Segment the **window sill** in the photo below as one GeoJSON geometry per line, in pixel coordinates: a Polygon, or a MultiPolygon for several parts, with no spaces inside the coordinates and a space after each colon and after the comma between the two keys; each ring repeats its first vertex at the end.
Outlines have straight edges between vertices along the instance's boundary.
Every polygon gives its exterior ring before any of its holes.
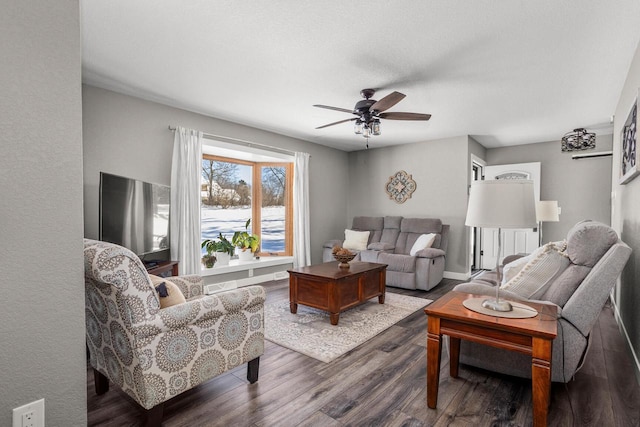
{"type": "Polygon", "coordinates": [[[279,256],[275,257],[263,257],[249,261],[240,261],[236,259],[230,261],[228,265],[220,266],[216,265],[212,268],[201,268],[200,275],[203,276],[210,276],[241,271],[251,270],[259,268],[267,267],[286,264],[292,264],[294,259],[292,256],[279,256]]]}

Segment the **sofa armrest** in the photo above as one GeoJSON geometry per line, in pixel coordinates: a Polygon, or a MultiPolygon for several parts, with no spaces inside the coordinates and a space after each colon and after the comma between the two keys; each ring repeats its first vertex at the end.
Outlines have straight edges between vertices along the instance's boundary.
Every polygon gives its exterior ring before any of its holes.
{"type": "Polygon", "coordinates": [[[186,275],[182,276],[177,276],[167,277],[166,279],[174,283],[179,287],[186,300],[197,296],[203,295],[204,281],[202,277],[198,275],[186,275]]]}
{"type": "Polygon", "coordinates": [[[367,248],[368,250],[383,251],[387,251],[389,252],[394,250],[395,246],[389,243],[375,242],[370,244],[369,244],[367,248]]]}
{"type": "Polygon", "coordinates": [[[332,249],[335,246],[342,246],[343,242],[343,240],[333,239],[334,240],[330,240],[324,243],[323,248],[328,248],[332,249]]]}
{"type": "Polygon", "coordinates": [[[201,296],[182,303],[159,310],[157,315],[151,317],[145,322],[132,326],[132,331],[137,341],[157,335],[160,333],[179,329],[189,325],[193,325],[201,322],[219,318],[232,313],[243,312],[258,313],[263,311],[266,297],[265,289],[261,286],[248,286],[214,294],[201,296]]]}
{"type": "Polygon", "coordinates": [[[435,248],[426,248],[417,252],[415,256],[419,258],[435,258],[446,255],[445,251],[435,248]]]}

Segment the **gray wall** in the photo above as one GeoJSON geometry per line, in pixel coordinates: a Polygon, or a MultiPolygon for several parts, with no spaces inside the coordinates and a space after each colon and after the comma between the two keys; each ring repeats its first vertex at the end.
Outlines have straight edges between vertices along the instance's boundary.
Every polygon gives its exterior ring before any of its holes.
{"type": "Polygon", "coordinates": [[[167,127],[177,125],[195,129],[208,133],[246,140],[294,151],[310,152],[310,202],[312,263],[320,263],[322,259],[322,243],[336,235],[342,235],[347,222],[348,180],[348,153],[300,140],[244,126],[91,86],[83,85],[84,199],[85,237],[98,238],[98,191],[100,171],[166,185],[170,184],[171,161],[174,134],[167,127]]]}
{"type": "Polygon", "coordinates": [[[614,130],[614,150],[611,191],[613,195],[612,212],[612,223],[621,236],[622,240],[632,247],[633,252],[615,291],[615,303],[619,312],[621,322],[629,337],[630,345],[636,356],[635,372],[640,382],[640,366],[637,365],[640,352],[640,289],[640,177],[637,177],[626,185],[619,185],[620,141],[620,133],[640,87],[640,49],[637,48],[615,111],[614,130]]]}
{"type": "MultiPolygon", "coordinates": [[[[612,203],[610,199],[612,156],[572,160],[572,156],[575,152],[561,152],[561,144],[559,140],[534,144],[487,149],[485,159],[488,165],[494,165],[529,162],[541,162],[541,179],[540,188],[541,200],[557,200],[561,210],[560,221],[543,223],[542,228],[544,241],[564,240],[571,227],[581,220],[590,219],[611,224],[610,208],[612,203]]],[[[595,152],[612,150],[612,135],[597,135],[595,152]]]]}
{"type": "MultiPolygon", "coordinates": [[[[464,225],[467,201],[469,142],[467,135],[446,139],[352,152],[349,156],[349,181],[350,195],[348,212],[350,225],[353,217],[362,215],[371,216],[397,215],[407,217],[439,218],[451,226],[450,239],[445,268],[446,272],[459,273],[467,273],[469,269],[467,229],[464,225]],[[417,189],[409,200],[401,205],[390,199],[385,191],[385,185],[389,178],[399,170],[403,170],[412,176],[417,185],[417,189]]],[[[334,238],[340,238],[345,234],[342,230],[334,238]]]]}
{"type": "Polygon", "coordinates": [[[14,408],[44,397],[47,426],[86,426],[86,359],[85,355],[82,221],[82,184],[81,83],[79,5],[77,1],[52,2],[42,0],[27,2],[4,2],[0,22],[0,56],[3,62],[0,71],[0,143],[2,147],[0,197],[0,263],[2,297],[0,303],[0,426],[10,426],[14,408]]]}

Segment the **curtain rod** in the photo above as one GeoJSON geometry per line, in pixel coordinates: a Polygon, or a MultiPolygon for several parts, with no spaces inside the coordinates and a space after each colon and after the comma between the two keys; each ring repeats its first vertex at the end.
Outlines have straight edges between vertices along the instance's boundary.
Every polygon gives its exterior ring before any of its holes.
{"type": "MultiPolygon", "coordinates": [[[[234,138],[218,135],[206,133],[203,132],[203,138],[214,140],[218,140],[222,142],[227,142],[241,145],[252,148],[258,148],[279,153],[284,154],[291,155],[295,155],[295,152],[293,151],[258,143],[253,142],[240,139],[234,138]]],[[[175,132],[176,128],[169,125],[168,128],[171,131],[175,132]]]]}

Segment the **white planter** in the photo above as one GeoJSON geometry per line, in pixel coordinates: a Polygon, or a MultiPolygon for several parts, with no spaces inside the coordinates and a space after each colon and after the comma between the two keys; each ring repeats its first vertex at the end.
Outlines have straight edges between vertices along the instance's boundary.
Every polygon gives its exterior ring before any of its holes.
{"type": "Polygon", "coordinates": [[[255,255],[249,249],[245,250],[237,249],[239,262],[240,261],[250,261],[253,259],[253,255],[255,255]]]}
{"type": "Polygon", "coordinates": [[[216,264],[219,266],[225,266],[229,264],[230,256],[228,253],[224,252],[215,252],[215,257],[216,255],[217,260],[216,264]]]}

